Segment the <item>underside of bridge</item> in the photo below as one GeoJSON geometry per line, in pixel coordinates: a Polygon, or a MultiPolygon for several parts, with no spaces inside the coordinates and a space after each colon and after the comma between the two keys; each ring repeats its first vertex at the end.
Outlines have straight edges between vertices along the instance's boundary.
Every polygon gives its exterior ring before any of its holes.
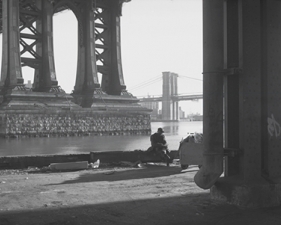
{"type": "MultiPolygon", "coordinates": [[[[131,94],[127,92],[123,76],[121,56],[120,21],[123,3],[127,0],[0,0],[1,18],[0,28],[3,39],[2,64],[0,87],[0,134],[9,136],[26,134],[45,135],[52,133],[75,133],[89,133],[96,132],[125,133],[129,132],[138,133],[150,131],[149,110],[138,105],[138,99],[131,94]],[[78,27],[78,54],[76,79],[73,94],[68,94],[61,88],[57,79],[54,61],[53,38],[53,15],[64,10],[72,10],[77,19],[78,27]],[[34,79],[32,88],[25,87],[22,71],[22,67],[29,67],[34,69],[34,79]],[[99,118],[92,120],[92,114],[99,113],[99,118]],[[114,128],[109,122],[115,119],[117,124],[114,128]],[[95,125],[97,120],[106,120],[100,123],[99,128],[95,125]],[[81,121],[88,117],[90,125],[81,121]],[[103,79],[98,81],[99,73],[103,79]],[[23,127],[32,125],[29,129],[23,127]],[[123,120],[117,120],[120,116],[123,120]]],[[[77,46],[68,46],[72,48],[77,46]]]]}
{"type": "Polygon", "coordinates": [[[204,146],[205,150],[203,166],[194,178],[197,185],[203,188],[211,188],[212,197],[225,199],[240,206],[251,207],[280,205],[281,197],[281,131],[280,127],[281,117],[281,63],[281,1],[271,0],[203,0],[203,75],[204,80],[203,89],[203,120],[204,146]]]}
{"type": "MultiPolygon", "coordinates": [[[[0,28],[3,34],[3,54],[0,86],[2,95],[4,101],[11,100],[15,100],[14,93],[21,91],[26,91],[22,74],[22,67],[32,67],[35,71],[32,92],[38,95],[46,95],[52,93],[63,96],[64,100],[66,95],[59,85],[59,82],[56,77],[56,72],[54,63],[53,38],[53,15],[64,10],[72,10],[76,17],[78,22],[78,52],[77,73],[75,85],[72,96],[66,96],[70,99],[74,99],[74,103],[83,107],[90,107],[101,98],[105,101],[125,101],[127,103],[137,102],[137,99],[127,92],[123,77],[121,57],[120,28],[120,17],[124,0],[112,1],[114,0],[89,0],[85,1],[77,0],[72,1],[68,0],[52,0],[48,1],[36,0],[2,0],[0,3],[2,7],[0,28]],[[101,74],[102,80],[98,81],[98,74],[101,74]]],[[[26,100],[26,95],[21,96],[26,100]]]]}
{"type": "MultiPolygon", "coordinates": [[[[123,127],[123,132],[130,131],[149,130],[149,120],[147,115],[121,113],[117,115],[112,113],[105,118],[105,113],[95,114],[91,111],[79,111],[81,107],[91,109],[100,107],[121,109],[131,107],[135,111],[141,111],[135,98],[126,91],[122,71],[120,44],[120,19],[123,0],[1,0],[2,12],[1,28],[3,37],[2,68],[0,86],[0,115],[0,134],[44,133],[73,131],[78,132],[94,132],[97,126],[102,126],[101,131],[114,131],[123,127]],[[77,18],[79,34],[77,76],[73,94],[68,96],[59,86],[54,65],[52,20],[53,14],[66,9],[71,9],[77,18]],[[31,91],[25,88],[21,69],[24,65],[35,69],[34,83],[31,91]],[[98,81],[98,73],[102,74],[102,82],[98,81]],[[112,121],[118,121],[116,127],[112,127],[112,121]],[[56,110],[50,111],[53,106],[56,110]]],[[[281,106],[280,102],[281,96],[281,25],[281,0],[203,0],[203,72],[204,76],[203,97],[204,164],[194,178],[198,187],[211,190],[212,197],[225,199],[237,205],[248,207],[280,205],[281,197],[281,106]]]]}

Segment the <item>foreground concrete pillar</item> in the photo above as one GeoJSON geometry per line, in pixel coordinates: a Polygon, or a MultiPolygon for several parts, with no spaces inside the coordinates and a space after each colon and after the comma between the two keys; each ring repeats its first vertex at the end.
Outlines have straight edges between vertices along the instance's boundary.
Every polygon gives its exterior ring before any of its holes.
{"type": "Polygon", "coordinates": [[[194,179],[198,186],[204,189],[210,189],[223,172],[223,2],[220,0],[205,0],[203,3],[203,114],[204,154],[203,165],[195,176],[194,179]]]}
{"type": "Polygon", "coordinates": [[[225,176],[218,179],[211,188],[211,194],[213,198],[224,199],[234,204],[245,207],[263,207],[280,205],[281,187],[281,174],[280,170],[281,164],[281,152],[280,101],[281,93],[280,89],[281,81],[280,74],[281,68],[280,64],[281,56],[281,29],[280,25],[281,17],[280,13],[281,7],[281,1],[265,0],[261,1],[249,0],[224,1],[224,71],[225,126],[224,143],[226,159],[225,169],[225,176]]]}
{"type": "Polygon", "coordinates": [[[262,8],[259,2],[251,0],[241,1],[239,11],[242,18],[240,34],[242,35],[241,41],[242,49],[240,55],[243,60],[243,71],[240,78],[241,81],[240,88],[242,95],[240,101],[240,120],[241,124],[240,129],[240,145],[244,151],[240,161],[240,166],[242,169],[241,174],[245,182],[249,183],[260,178],[261,174],[261,144],[262,140],[261,131],[262,119],[261,115],[262,105],[262,82],[261,78],[267,75],[262,73],[262,56],[261,51],[262,45],[261,34],[261,20],[263,19],[261,14],[262,8]]]}

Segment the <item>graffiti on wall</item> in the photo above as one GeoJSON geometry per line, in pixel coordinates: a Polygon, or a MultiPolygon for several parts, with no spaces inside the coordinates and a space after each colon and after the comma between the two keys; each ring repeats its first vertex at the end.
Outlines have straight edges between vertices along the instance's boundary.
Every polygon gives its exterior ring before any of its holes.
{"type": "Polygon", "coordinates": [[[273,114],[272,113],[270,118],[269,116],[267,120],[268,124],[268,131],[270,135],[270,136],[274,136],[276,137],[280,136],[281,132],[281,128],[280,125],[275,119],[273,114]]]}

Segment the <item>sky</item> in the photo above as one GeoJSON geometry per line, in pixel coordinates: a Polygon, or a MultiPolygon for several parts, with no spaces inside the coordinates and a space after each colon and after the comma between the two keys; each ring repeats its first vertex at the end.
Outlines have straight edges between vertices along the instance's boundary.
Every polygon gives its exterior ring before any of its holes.
{"type": "MultiPolygon", "coordinates": [[[[179,75],[178,82],[178,92],[183,94],[190,93],[202,93],[202,57],[202,0],[132,0],[131,2],[123,4],[123,10],[121,20],[121,45],[123,70],[125,82],[128,90],[136,96],[158,95],[162,95],[162,79],[150,85],[141,86],[145,81],[149,81],[153,78],[162,77],[162,72],[167,71],[173,72],[179,75]],[[190,80],[188,77],[195,78],[190,80]]],[[[186,113],[202,113],[202,99],[198,102],[182,101],[179,104],[186,113]]]]}
{"type": "MultiPolygon", "coordinates": [[[[187,94],[202,93],[202,18],[202,0],[131,0],[131,2],[125,3],[123,5],[121,21],[121,47],[123,74],[127,90],[135,96],[162,95],[162,72],[169,71],[179,75],[178,82],[178,92],[181,94],[187,94]]],[[[65,11],[55,15],[53,19],[54,33],[54,45],[56,73],[59,84],[67,93],[71,92],[75,83],[77,58],[77,22],[74,14],[70,11],[65,11]]],[[[202,99],[196,102],[192,101],[182,101],[178,104],[187,114],[192,113],[202,113],[202,99]]],[[[33,71],[27,68],[23,68],[23,77],[26,84],[28,80],[33,80],[33,71]]]]}

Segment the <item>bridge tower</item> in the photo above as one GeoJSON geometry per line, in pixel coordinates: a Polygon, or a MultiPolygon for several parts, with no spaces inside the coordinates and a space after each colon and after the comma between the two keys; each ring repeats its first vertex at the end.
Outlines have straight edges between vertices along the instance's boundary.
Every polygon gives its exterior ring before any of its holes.
{"type": "Polygon", "coordinates": [[[16,101],[22,99],[24,103],[32,98],[32,102],[37,98],[40,102],[52,98],[52,101],[59,101],[59,98],[65,99],[66,96],[79,106],[89,108],[100,99],[113,101],[119,96],[118,102],[126,100],[136,102],[136,98],[134,98],[127,92],[123,77],[121,55],[120,28],[120,19],[122,8],[122,4],[129,0],[89,0],[85,1],[77,0],[29,0],[25,1],[15,0],[0,0],[2,22],[0,29],[3,34],[2,71],[1,70],[0,91],[1,99],[8,104],[9,101],[16,101]],[[78,26],[78,45],[73,47],[78,47],[78,53],[77,72],[75,85],[72,96],[66,94],[60,87],[57,79],[54,61],[55,59],[53,48],[53,15],[61,11],[71,9],[77,18],[78,26]],[[34,80],[32,89],[33,95],[31,96],[26,93],[22,71],[22,67],[29,67],[34,69],[34,80]],[[97,74],[101,74],[103,80],[99,81],[97,74]]]}
{"type": "MultiPolygon", "coordinates": [[[[147,110],[138,104],[138,99],[127,92],[122,70],[121,49],[120,19],[122,12],[122,4],[130,0],[22,0],[0,0],[0,31],[3,35],[2,67],[0,83],[0,135],[17,136],[22,134],[29,135],[49,135],[49,133],[68,135],[70,133],[89,133],[98,131],[93,129],[95,121],[94,116],[100,113],[100,117],[105,117],[108,123],[116,117],[124,117],[125,121],[132,120],[138,114],[146,124],[149,124],[145,129],[149,131],[150,124],[145,118],[149,117],[147,110]],[[55,68],[55,57],[53,47],[53,15],[64,10],[72,10],[78,22],[78,41],[77,46],[68,46],[78,48],[77,72],[75,85],[72,94],[67,94],[59,85],[55,68]],[[34,69],[34,80],[32,89],[26,88],[22,71],[22,67],[29,67],[34,69]],[[89,121],[85,124],[81,123],[86,117],[89,121]],[[25,128],[23,127],[31,124],[35,127],[25,128]],[[102,78],[101,82],[98,78],[99,73],[102,78]],[[93,124],[89,125],[91,119],[93,124]]],[[[100,131],[114,131],[124,123],[109,129],[110,124],[106,124],[100,131]]],[[[139,133],[138,127],[129,129],[139,133]]],[[[123,134],[129,128],[124,127],[123,134]]]]}
{"type": "Polygon", "coordinates": [[[163,77],[163,83],[162,94],[163,92],[162,101],[162,119],[167,121],[171,120],[178,121],[179,119],[179,110],[178,101],[173,101],[173,96],[177,96],[178,94],[178,85],[177,81],[178,75],[174,73],[168,72],[164,72],[162,73],[163,77]]]}

